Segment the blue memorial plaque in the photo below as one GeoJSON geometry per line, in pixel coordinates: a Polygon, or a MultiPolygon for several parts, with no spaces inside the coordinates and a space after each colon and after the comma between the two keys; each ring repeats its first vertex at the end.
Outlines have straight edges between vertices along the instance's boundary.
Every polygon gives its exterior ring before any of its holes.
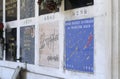
{"type": "Polygon", "coordinates": [[[93,73],[94,71],[94,19],[92,18],[88,18],[86,19],[74,20],[70,21],[66,21],[65,24],[65,68],[69,70],[71,70],[83,72],[88,72],[93,73]]]}
{"type": "Polygon", "coordinates": [[[35,52],[35,33],[34,35],[35,26],[33,25],[34,26],[29,26],[21,27],[20,30],[20,49],[22,61],[23,63],[26,62],[30,64],[34,64],[35,55],[34,50],[35,52]]]}

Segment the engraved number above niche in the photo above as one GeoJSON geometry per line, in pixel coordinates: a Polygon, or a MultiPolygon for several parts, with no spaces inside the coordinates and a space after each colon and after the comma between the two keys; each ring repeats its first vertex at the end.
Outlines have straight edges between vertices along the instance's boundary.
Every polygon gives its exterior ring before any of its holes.
{"type": "Polygon", "coordinates": [[[89,6],[94,4],[94,0],[65,0],[65,10],[73,9],[81,7],[89,6]]]}
{"type": "Polygon", "coordinates": [[[6,4],[4,5],[6,5],[5,9],[6,13],[6,21],[10,21],[17,20],[17,0],[6,0],[6,4]]]}
{"type": "Polygon", "coordinates": [[[3,20],[3,0],[1,0],[0,5],[0,22],[4,21],[3,20]]]}
{"type": "Polygon", "coordinates": [[[33,17],[35,16],[35,0],[20,0],[20,19],[23,19],[33,17]]]}

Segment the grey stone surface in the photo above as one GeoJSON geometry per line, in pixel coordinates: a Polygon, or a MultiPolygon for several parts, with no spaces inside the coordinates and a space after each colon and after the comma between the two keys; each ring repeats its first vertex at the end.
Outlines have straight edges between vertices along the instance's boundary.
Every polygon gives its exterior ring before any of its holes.
{"type": "Polygon", "coordinates": [[[6,0],[5,8],[6,16],[6,21],[10,21],[17,20],[17,0],[6,0]]]}
{"type": "Polygon", "coordinates": [[[33,17],[35,16],[35,0],[20,0],[20,19],[23,19],[33,17]]]}

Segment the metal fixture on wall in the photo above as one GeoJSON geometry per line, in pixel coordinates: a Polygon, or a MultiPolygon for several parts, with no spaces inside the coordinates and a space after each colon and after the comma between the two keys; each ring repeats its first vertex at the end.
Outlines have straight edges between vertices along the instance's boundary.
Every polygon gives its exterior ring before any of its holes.
{"type": "Polygon", "coordinates": [[[42,9],[46,9],[52,12],[53,12],[58,8],[60,7],[62,0],[38,0],[38,4],[41,8],[42,9]]]}

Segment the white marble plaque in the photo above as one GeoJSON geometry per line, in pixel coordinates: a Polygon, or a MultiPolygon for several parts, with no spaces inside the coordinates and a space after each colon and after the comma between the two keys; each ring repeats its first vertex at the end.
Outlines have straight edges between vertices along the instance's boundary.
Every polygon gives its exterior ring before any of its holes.
{"type": "Polygon", "coordinates": [[[40,34],[39,32],[40,38],[39,44],[40,44],[39,50],[40,56],[38,57],[40,57],[39,61],[40,65],[49,67],[53,67],[58,68],[59,66],[59,27],[58,22],[52,22],[54,23],[50,23],[40,24],[40,30],[39,28],[40,34]]]}

